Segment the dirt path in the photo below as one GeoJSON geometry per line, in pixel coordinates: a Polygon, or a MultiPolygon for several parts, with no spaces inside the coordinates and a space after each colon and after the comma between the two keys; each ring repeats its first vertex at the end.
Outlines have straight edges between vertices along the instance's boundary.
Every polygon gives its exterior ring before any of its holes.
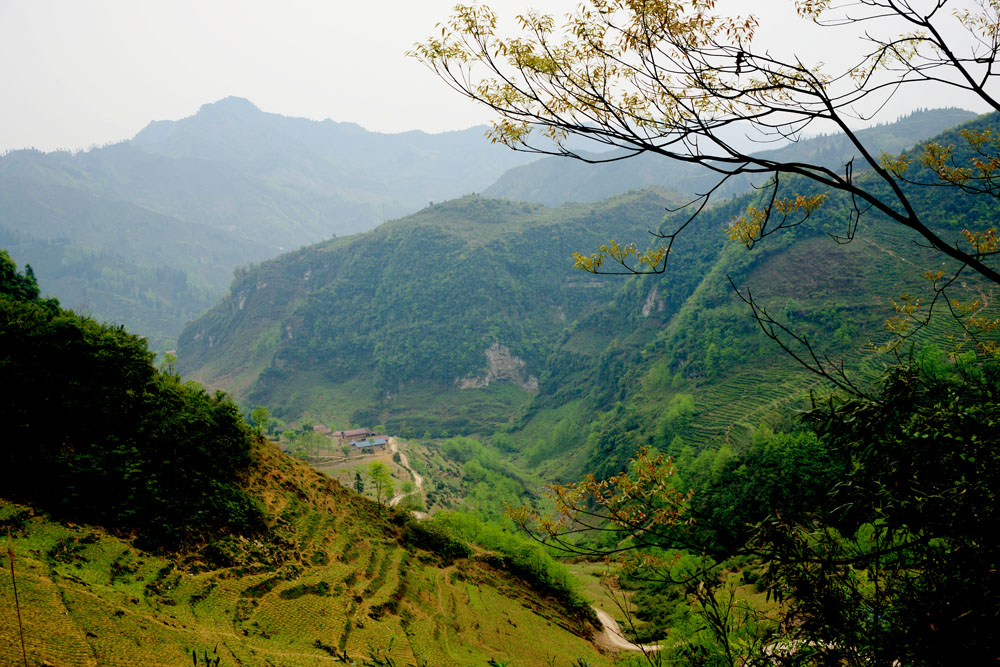
{"type": "MultiPolygon", "coordinates": [[[[394,454],[398,453],[400,458],[399,464],[412,476],[416,492],[422,491],[424,478],[416,472],[410,467],[407,455],[398,448],[397,438],[389,438],[389,445],[390,449],[394,454]]],[[[391,499],[389,503],[390,506],[395,506],[407,496],[411,494],[404,493],[398,494],[391,499]]]]}
{"type": "Polygon", "coordinates": [[[921,268],[918,264],[907,258],[899,256],[891,250],[883,247],[869,238],[863,238],[864,242],[870,245],[880,251],[891,256],[896,260],[907,263],[917,268],[921,268]]]}
{"type": "Polygon", "coordinates": [[[613,649],[622,650],[649,652],[659,651],[661,647],[657,645],[640,645],[629,642],[624,637],[617,622],[607,613],[597,607],[592,607],[596,614],[604,630],[596,635],[595,640],[600,644],[613,649]]]}

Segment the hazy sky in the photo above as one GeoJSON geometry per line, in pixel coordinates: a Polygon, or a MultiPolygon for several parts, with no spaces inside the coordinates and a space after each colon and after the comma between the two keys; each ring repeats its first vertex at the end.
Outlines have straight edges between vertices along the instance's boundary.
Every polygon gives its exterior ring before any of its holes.
{"type": "MultiPolygon", "coordinates": [[[[0,91],[0,150],[33,146],[44,150],[81,148],[131,137],[153,119],[177,119],[195,113],[200,105],[231,95],[246,97],[263,110],[288,115],[356,122],[371,130],[387,132],[420,129],[433,132],[467,127],[488,120],[488,113],[447,88],[420,64],[402,55],[415,42],[433,33],[434,24],[448,16],[456,0],[383,0],[379,2],[333,0],[0,0],[0,91]]],[[[560,15],[576,7],[578,0],[497,0],[487,3],[504,16],[532,7],[560,15]]],[[[786,41],[789,34],[779,21],[769,29],[786,41]]],[[[771,8],[775,0],[760,3],[771,8]]],[[[743,12],[750,3],[738,3],[743,12]]]]}
{"type": "MultiPolygon", "coordinates": [[[[32,146],[43,149],[77,148],[131,137],[152,119],[175,119],[193,114],[203,104],[231,95],[246,97],[264,110],[289,115],[357,122],[371,130],[391,132],[413,129],[440,131],[467,127],[487,120],[487,113],[449,90],[422,65],[403,55],[414,43],[433,33],[435,24],[448,16],[456,0],[391,0],[371,3],[354,0],[162,0],[0,0],[0,91],[0,149],[32,146]]],[[[512,12],[531,6],[572,7],[567,1],[516,2],[508,1],[493,3],[512,12]]]]}

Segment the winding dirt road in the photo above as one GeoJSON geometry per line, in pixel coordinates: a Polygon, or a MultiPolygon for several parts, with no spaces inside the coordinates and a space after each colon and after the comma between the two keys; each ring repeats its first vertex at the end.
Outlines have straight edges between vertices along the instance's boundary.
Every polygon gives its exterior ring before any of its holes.
{"type": "MultiPolygon", "coordinates": [[[[399,463],[412,477],[416,491],[415,492],[421,492],[424,480],[422,476],[410,468],[408,458],[406,454],[399,450],[396,438],[389,438],[389,445],[390,449],[394,454],[398,453],[400,458],[399,463]]],[[[396,506],[404,498],[412,493],[403,493],[395,495],[389,502],[389,506],[396,506]]]]}
{"type": "Polygon", "coordinates": [[[604,630],[595,636],[595,641],[607,647],[619,650],[650,652],[660,651],[661,647],[657,645],[640,645],[632,643],[625,639],[618,624],[608,613],[597,607],[592,607],[596,614],[604,630]]]}

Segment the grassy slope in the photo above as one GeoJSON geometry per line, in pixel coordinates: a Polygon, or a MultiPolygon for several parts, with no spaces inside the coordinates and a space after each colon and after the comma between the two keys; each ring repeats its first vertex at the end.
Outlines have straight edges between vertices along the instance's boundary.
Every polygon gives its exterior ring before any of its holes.
{"type": "MultiPolygon", "coordinates": [[[[264,542],[233,541],[224,547],[231,558],[228,568],[212,565],[194,555],[178,558],[138,551],[126,540],[93,526],[63,525],[22,506],[0,502],[0,524],[12,527],[18,588],[30,660],[75,665],[133,664],[170,666],[189,663],[191,651],[220,651],[223,665],[307,665],[338,664],[333,655],[316,643],[343,650],[355,658],[366,655],[369,645],[386,650],[392,641],[392,656],[405,665],[424,655],[430,665],[469,665],[516,654],[517,665],[547,665],[553,656],[559,665],[581,656],[596,665],[608,663],[588,641],[570,630],[587,635],[588,629],[562,615],[558,604],[535,593],[475,557],[444,565],[432,554],[400,547],[400,529],[382,518],[373,505],[306,466],[281,455],[271,445],[256,446],[259,468],[251,486],[274,518],[275,539],[264,542]]],[[[7,618],[0,633],[0,663],[15,664],[19,659],[10,574],[0,578],[0,604],[7,618]]]]}

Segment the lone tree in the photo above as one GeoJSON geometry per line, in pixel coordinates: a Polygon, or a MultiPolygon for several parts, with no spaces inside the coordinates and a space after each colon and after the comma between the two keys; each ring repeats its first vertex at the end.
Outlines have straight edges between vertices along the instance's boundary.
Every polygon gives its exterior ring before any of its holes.
{"type": "Polygon", "coordinates": [[[265,406],[258,405],[251,411],[250,416],[251,426],[258,435],[262,435],[267,432],[268,426],[271,420],[269,409],[265,406]]]}
{"type": "MultiPolygon", "coordinates": [[[[954,187],[973,195],[997,196],[999,190],[1000,138],[990,130],[968,130],[960,147],[929,144],[917,152],[898,155],[876,154],[860,140],[852,125],[877,118],[896,94],[911,87],[965,98],[1000,112],[996,86],[1000,25],[997,0],[947,1],[864,0],[836,5],[829,0],[798,0],[793,4],[798,20],[827,29],[842,51],[850,48],[844,30],[862,46],[852,63],[830,71],[782,51],[783,44],[758,44],[756,17],[719,14],[715,0],[586,0],[562,21],[534,12],[517,17],[522,34],[507,39],[497,32],[497,17],[488,7],[459,5],[439,35],[417,45],[412,52],[455,90],[497,111],[490,137],[515,149],[600,163],[649,154],[700,166],[718,175],[718,183],[689,204],[691,215],[675,229],[654,233],[660,240],[649,249],[612,241],[590,255],[576,255],[576,267],[599,273],[664,272],[668,267],[672,244],[726,182],[737,176],[764,182],[765,196],[730,223],[729,235],[751,248],[770,234],[801,224],[834,196],[849,208],[838,242],[852,239],[862,216],[912,229],[923,243],[954,261],[949,272],[927,274],[935,298],[918,314],[913,302],[902,306],[902,314],[915,320],[939,303],[950,304],[947,292],[961,273],[970,271],[1000,286],[997,258],[1000,246],[995,228],[947,229],[917,201],[929,188],[954,187]],[[838,167],[750,151],[737,137],[758,140],[762,147],[821,131],[843,133],[859,156],[838,167]],[[601,155],[579,152],[568,141],[571,137],[584,138],[613,150],[601,155]]],[[[985,353],[997,350],[981,334],[997,329],[997,321],[983,317],[983,302],[963,304],[955,314],[985,353]]],[[[778,340],[793,335],[747,298],[765,332],[778,340]]],[[[804,360],[813,370],[824,371],[803,339],[792,340],[808,348],[804,360]]]]}
{"type": "Polygon", "coordinates": [[[367,475],[374,486],[376,495],[376,499],[380,507],[383,503],[383,499],[388,500],[392,495],[394,490],[394,486],[390,471],[386,465],[380,461],[374,461],[368,466],[367,475]]]}

